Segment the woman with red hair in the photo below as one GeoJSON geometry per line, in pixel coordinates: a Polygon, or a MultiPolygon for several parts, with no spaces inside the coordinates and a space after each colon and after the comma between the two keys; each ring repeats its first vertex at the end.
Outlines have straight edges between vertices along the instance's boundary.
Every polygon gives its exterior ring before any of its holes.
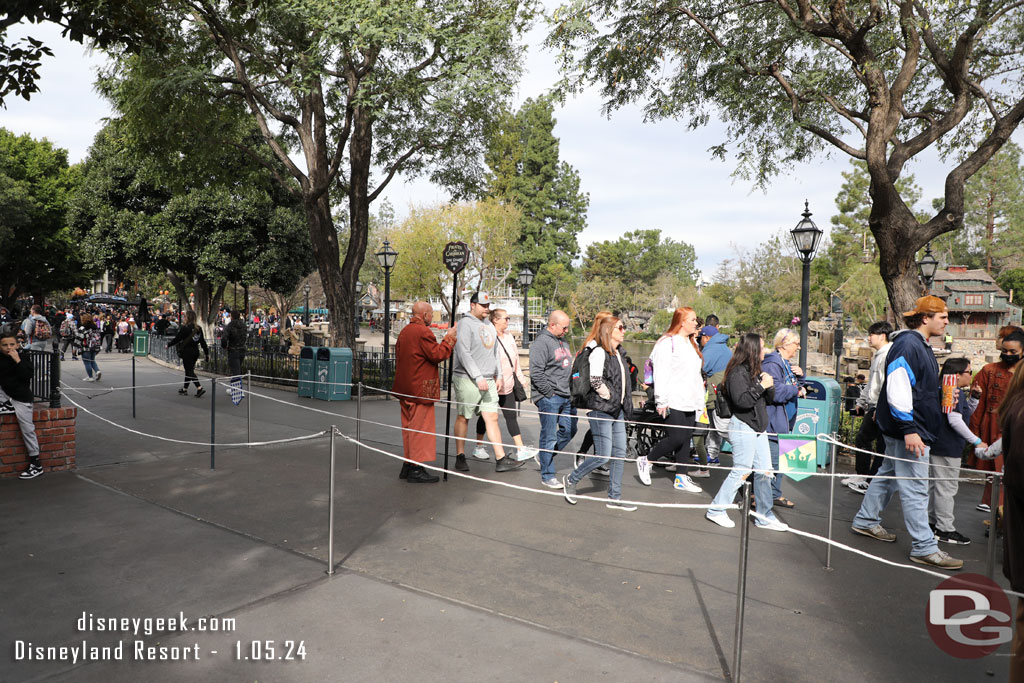
{"type": "Polygon", "coordinates": [[[658,414],[665,420],[666,436],[653,447],[646,457],[639,458],[637,465],[642,483],[650,485],[650,462],[667,456],[674,460],[676,472],[673,488],[691,493],[701,493],[702,489],[679,466],[689,461],[690,442],[697,416],[705,407],[705,388],[701,371],[703,360],[696,341],[697,317],[693,308],[683,307],[676,309],[668,329],[655,345],[651,353],[655,402],[658,414]]]}

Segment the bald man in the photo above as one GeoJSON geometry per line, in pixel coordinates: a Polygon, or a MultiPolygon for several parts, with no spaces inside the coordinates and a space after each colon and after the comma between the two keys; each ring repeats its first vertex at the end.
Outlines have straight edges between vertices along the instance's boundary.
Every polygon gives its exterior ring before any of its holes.
{"type": "Polygon", "coordinates": [[[555,310],[549,315],[548,324],[530,345],[530,372],[532,395],[538,410],[541,424],[539,444],[542,483],[551,488],[561,488],[562,484],[556,475],[557,470],[554,465],[554,451],[563,451],[576,433],[577,425],[576,410],[570,402],[570,376],[572,368],[573,355],[564,338],[570,326],[569,316],[561,310],[555,310]]]}
{"type": "Polygon", "coordinates": [[[429,326],[432,321],[433,312],[429,302],[418,301],[413,304],[410,321],[399,335],[395,345],[396,369],[393,391],[399,395],[404,453],[407,460],[402,467],[400,477],[411,483],[436,483],[440,478],[429,473],[420,463],[436,461],[436,446],[434,402],[440,399],[440,385],[438,365],[451,356],[456,342],[455,328],[450,329],[439,344],[429,326]]]}

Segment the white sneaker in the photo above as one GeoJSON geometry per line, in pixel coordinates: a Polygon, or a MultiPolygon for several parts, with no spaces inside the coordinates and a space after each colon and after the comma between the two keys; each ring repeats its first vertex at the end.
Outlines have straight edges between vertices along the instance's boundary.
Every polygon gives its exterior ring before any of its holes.
{"type": "Polygon", "coordinates": [[[472,452],[472,456],[477,459],[482,460],[489,460],[490,456],[487,450],[481,445],[477,445],[472,452]]]}
{"type": "Polygon", "coordinates": [[[610,500],[606,503],[606,507],[610,509],[624,511],[634,511],[638,509],[637,505],[631,503],[623,502],[620,500],[610,500]]]}
{"type": "Polygon", "coordinates": [[[789,526],[776,518],[768,518],[754,511],[750,511],[750,516],[754,518],[756,526],[761,529],[783,532],[789,530],[789,526]]]}
{"type": "Polygon", "coordinates": [[[688,475],[682,474],[676,474],[674,482],[674,488],[680,490],[696,494],[702,493],[702,488],[694,483],[688,475]]]}
{"type": "Polygon", "coordinates": [[[638,473],[641,483],[647,486],[651,486],[652,483],[651,478],[651,471],[652,467],[646,456],[639,456],[636,462],[638,473]]]}
{"type": "Polygon", "coordinates": [[[522,461],[531,459],[531,458],[536,460],[539,467],[539,460],[537,457],[539,449],[531,447],[526,446],[517,449],[516,454],[517,460],[522,461]]]}
{"type": "Polygon", "coordinates": [[[851,477],[846,477],[840,480],[840,484],[844,486],[848,486],[858,478],[855,476],[849,476],[851,477]]]}
{"type": "Polygon", "coordinates": [[[95,380],[94,378],[90,377],[87,376],[87,377],[82,378],[82,381],[85,382],[94,382],[95,380]]]}
{"type": "Polygon", "coordinates": [[[708,520],[724,528],[735,528],[735,523],[728,517],[727,513],[713,514],[709,511],[705,516],[708,520]]]}
{"type": "Polygon", "coordinates": [[[101,371],[97,371],[95,375],[95,381],[100,381],[102,373],[101,371]]]}
{"type": "Polygon", "coordinates": [[[556,478],[542,480],[542,484],[548,488],[557,489],[562,489],[563,485],[561,481],[556,478]]]}
{"type": "Polygon", "coordinates": [[[868,491],[869,485],[866,481],[855,481],[848,484],[848,488],[849,488],[856,493],[863,495],[868,491]]]}

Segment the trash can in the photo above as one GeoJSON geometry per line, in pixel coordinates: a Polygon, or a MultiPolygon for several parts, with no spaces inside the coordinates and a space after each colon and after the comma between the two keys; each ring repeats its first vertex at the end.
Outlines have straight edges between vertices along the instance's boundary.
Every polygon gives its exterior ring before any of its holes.
{"type": "Polygon", "coordinates": [[[313,397],[316,378],[316,353],[319,349],[317,347],[305,346],[300,349],[299,358],[299,370],[298,393],[298,397],[313,397]]]}
{"type": "Polygon", "coordinates": [[[348,348],[328,347],[317,348],[316,357],[316,380],[314,397],[321,400],[331,401],[340,400],[351,400],[351,383],[353,360],[352,350],[348,348]]]}
{"type": "Polygon", "coordinates": [[[136,330],[133,334],[133,355],[143,357],[148,356],[150,347],[150,335],[148,331],[142,330],[136,330]]]}
{"type": "MultiPolygon", "coordinates": [[[[796,418],[792,433],[801,435],[814,436],[836,432],[839,426],[842,392],[839,384],[834,378],[818,377],[807,377],[803,383],[807,390],[807,396],[798,400],[796,418]]],[[[818,440],[817,447],[817,467],[826,467],[829,463],[830,444],[818,440]]]]}

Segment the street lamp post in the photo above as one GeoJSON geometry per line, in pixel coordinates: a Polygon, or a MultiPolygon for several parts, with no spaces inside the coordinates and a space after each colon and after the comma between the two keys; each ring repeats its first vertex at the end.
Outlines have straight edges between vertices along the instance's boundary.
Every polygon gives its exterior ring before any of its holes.
{"type": "Polygon", "coordinates": [[[799,364],[806,374],[808,325],[809,319],[810,264],[813,259],[823,232],[812,222],[807,200],[805,202],[805,210],[802,215],[802,219],[791,231],[793,242],[802,262],[802,275],[800,333],[800,347],[799,364]]]}
{"type": "Polygon", "coordinates": [[[384,307],[384,362],[387,363],[388,356],[390,345],[389,334],[390,336],[390,273],[394,266],[398,253],[391,246],[388,240],[385,239],[381,248],[376,254],[380,267],[384,270],[385,278],[384,307]]]}
{"type": "Polygon", "coordinates": [[[535,275],[531,268],[524,266],[518,275],[518,282],[523,288],[523,322],[522,345],[524,349],[529,348],[529,330],[528,307],[528,290],[534,279],[535,275]]]}
{"type": "Polygon", "coordinates": [[[303,314],[303,323],[305,327],[308,327],[310,323],[309,312],[309,295],[311,290],[311,286],[307,282],[303,287],[305,298],[303,314]]]}
{"type": "Polygon", "coordinates": [[[925,289],[925,294],[929,293],[939,264],[931,252],[930,242],[926,247],[925,255],[917,263],[920,277],[925,289]]]}
{"type": "Polygon", "coordinates": [[[359,334],[359,311],[361,294],[363,287],[363,283],[357,279],[355,286],[354,316],[355,338],[358,338],[359,334]]]}

